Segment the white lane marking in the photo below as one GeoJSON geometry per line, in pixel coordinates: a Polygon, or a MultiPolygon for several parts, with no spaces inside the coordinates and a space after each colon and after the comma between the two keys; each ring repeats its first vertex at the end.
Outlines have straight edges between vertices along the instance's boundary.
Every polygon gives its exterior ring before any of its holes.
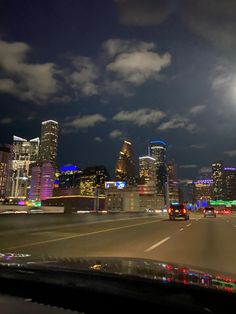
{"type": "Polygon", "coordinates": [[[178,231],[183,231],[185,229],[182,228],[178,231]]]}
{"type": "Polygon", "coordinates": [[[70,236],[53,239],[35,242],[24,244],[22,245],[5,248],[0,249],[0,251],[4,251],[14,249],[22,248],[40,245],[43,244],[51,243],[59,241],[67,240],[71,239],[76,238],[98,234],[112,231],[117,230],[126,229],[137,226],[149,224],[162,222],[164,220],[156,220],[154,221],[141,223],[128,225],[124,226],[106,229],[101,230],[92,232],[84,233],[79,234],[70,236]]]}
{"type": "Polygon", "coordinates": [[[162,240],[156,243],[150,247],[145,250],[144,252],[148,252],[154,249],[164,243],[170,239],[170,237],[167,237],[162,240]]]}
{"type": "Polygon", "coordinates": [[[192,226],[191,225],[191,223],[189,223],[186,227],[192,226]]]}

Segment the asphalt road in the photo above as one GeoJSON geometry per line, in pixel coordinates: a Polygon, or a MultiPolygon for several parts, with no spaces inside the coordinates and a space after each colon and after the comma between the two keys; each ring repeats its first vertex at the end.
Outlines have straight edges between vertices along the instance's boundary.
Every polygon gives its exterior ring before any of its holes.
{"type": "Polygon", "coordinates": [[[198,214],[191,214],[189,221],[169,221],[167,215],[160,214],[151,216],[138,217],[134,215],[116,216],[105,215],[100,217],[82,216],[69,216],[61,218],[52,215],[48,218],[38,218],[40,215],[34,215],[29,224],[28,216],[15,217],[0,218],[0,252],[7,252],[28,253],[36,256],[79,257],[138,257],[191,265],[197,268],[202,267],[221,273],[226,272],[236,275],[236,215],[222,216],[215,218],[204,218],[198,214]]]}

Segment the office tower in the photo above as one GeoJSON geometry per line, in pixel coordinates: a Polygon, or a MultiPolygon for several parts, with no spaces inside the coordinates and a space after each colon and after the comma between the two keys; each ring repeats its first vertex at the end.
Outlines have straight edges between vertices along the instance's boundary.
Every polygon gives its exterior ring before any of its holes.
{"type": "Polygon", "coordinates": [[[44,200],[52,196],[53,194],[53,190],[55,174],[55,167],[52,162],[42,162],[41,166],[41,170],[40,189],[40,200],[44,200]]]}
{"type": "Polygon", "coordinates": [[[56,161],[57,154],[58,136],[58,122],[51,120],[46,121],[42,122],[41,129],[40,150],[40,161],[49,161],[55,163],[56,161]]]}
{"type": "Polygon", "coordinates": [[[31,181],[29,196],[29,199],[32,200],[40,200],[40,191],[41,173],[41,163],[39,162],[37,162],[30,165],[31,181]]]}
{"type": "Polygon", "coordinates": [[[149,156],[142,156],[140,157],[139,158],[139,175],[140,179],[143,179],[143,183],[146,184],[151,185],[155,185],[156,175],[156,170],[155,159],[149,156]]]}
{"type": "Polygon", "coordinates": [[[196,201],[205,200],[210,200],[212,199],[213,191],[213,180],[211,179],[200,179],[194,182],[195,190],[195,197],[196,201]]]}
{"type": "Polygon", "coordinates": [[[41,137],[40,142],[39,157],[38,161],[34,164],[32,164],[31,171],[31,176],[30,199],[33,200],[45,200],[53,195],[54,179],[55,179],[56,167],[57,148],[58,142],[58,122],[51,120],[46,121],[42,122],[41,129],[41,137]]]}
{"type": "Polygon", "coordinates": [[[169,199],[170,202],[178,202],[179,200],[179,191],[177,177],[177,167],[175,162],[173,161],[168,161],[167,164],[167,175],[169,199]]]}
{"type": "Polygon", "coordinates": [[[104,166],[96,166],[92,167],[89,167],[85,168],[83,172],[80,176],[80,191],[82,195],[91,195],[104,194],[105,187],[105,183],[108,179],[109,181],[110,176],[107,170],[104,166]]]}
{"type": "Polygon", "coordinates": [[[131,142],[124,140],[122,144],[118,159],[116,165],[115,171],[116,179],[120,181],[124,181],[129,185],[134,185],[135,183],[135,167],[133,151],[131,142]]]}
{"type": "Polygon", "coordinates": [[[28,140],[22,138],[17,136],[13,136],[13,150],[12,163],[11,186],[11,197],[18,198],[24,198],[28,197],[28,195],[30,184],[30,164],[34,162],[38,159],[39,149],[39,138],[35,138],[28,141],[28,140]]]}
{"type": "Polygon", "coordinates": [[[225,196],[225,192],[224,175],[224,168],[222,162],[216,162],[212,164],[212,170],[213,188],[213,199],[216,200],[224,200],[225,196]]]}
{"type": "Polygon", "coordinates": [[[10,168],[12,153],[11,146],[6,144],[4,145],[0,145],[0,198],[5,198],[8,196],[9,190],[10,169],[10,168]]]}
{"type": "Polygon", "coordinates": [[[80,180],[81,174],[84,172],[76,165],[66,165],[60,168],[60,172],[58,178],[58,182],[59,188],[63,189],[66,188],[70,188],[79,187],[80,185],[80,180]]]}
{"type": "Polygon", "coordinates": [[[157,193],[160,194],[165,194],[166,192],[167,174],[166,153],[166,143],[162,141],[159,140],[149,141],[149,156],[153,157],[155,159],[156,169],[156,181],[157,193]]]}
{"type": "Polygon", "coordinates": [[[230,167],[224,168],[225,187],[225,199],[229,201],[236,200],[236,168],[230,167]]]}
{"type": "Polygon", "coordinates": [[[52,196],[53,195],[53,191],[55,172],[55,167],[53,163],[49,161],[40,161],[33,164],[31,164],[31,183],[29,197],[30,200],[35,200],[39,201],[44,200],[52,196]]]}

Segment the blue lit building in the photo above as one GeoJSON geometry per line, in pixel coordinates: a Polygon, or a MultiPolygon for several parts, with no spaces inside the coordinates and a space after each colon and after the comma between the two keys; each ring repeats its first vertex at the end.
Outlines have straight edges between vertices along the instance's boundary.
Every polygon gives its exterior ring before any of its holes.
{"type": "Polygon", "coordinates": [[[66,165],[60,168],[60,173],[58,178],[58,182],[59,188],[63,189],[66,188],[72,188],[79,187],[80,185],[80,180],[82,172],[82,170],[76,165],[66,165]]]}

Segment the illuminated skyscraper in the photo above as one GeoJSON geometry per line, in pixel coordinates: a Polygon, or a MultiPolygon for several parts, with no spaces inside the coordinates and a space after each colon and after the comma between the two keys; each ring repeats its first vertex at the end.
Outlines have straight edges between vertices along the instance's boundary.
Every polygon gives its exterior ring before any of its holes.
{"type": "Polygon", "coordinates": [[[107,170],[104,166],[96,166],[92,167],[86,167],[80,177],[80,193],[83,195],[91,195],[104,194],[105,186],[105,182],[110,178],[109,174],[107,170]]]}
{"type": "Polygon", "coordinates": [[[13,136],[13,154],[12,163],[11,186],[11,197],[22,198],[26,198],[28,195],[30,183],[30,174],[29,172],[30,168],[30,164],[34,162],[38,159],[39,147],[39,138],[32,139],[28,141],[27,140],[17,136],[13,136]]]}
{"type": "Polygon", "coordinates": [[[131,142],[124,140],[122,144],[118,159],[116,165],[115,173],[116,177],[117,180],[122,181],[126,181],[128,185],[134,185],[135,183],[135,166],[134,159],[131,142]]]}
{"type": "Polygon", "coordinates": [[[5,198],[7,195],[8,197],[9,187],[10,170],[11,156],[11,146],[9,145],[1,145],[0,148],[0,198],[5,198]]]}
{"type": "Polygon", "coordinates": [[[40,161],[50,161],[54,163],[56,162],[57,153],[58,137],[58,122],[51,120],[46,121],[42,122],[41,129],[40,150],[40,161]]]}
{"type": "Polygon", "coordinates": [[[222,162],[216,162],[212,164],[212,170],[213,188],[213,199],[216,200],[224,200],[225,196],[225,192],[224,169],[222,162]]]}
{"type": "Polygon", "coordinates": [[[31,170],[32,178],[31,176],[30,199],[33,200],[45,200],[53,195],[53,189],[56,170],[57,144],[58,146],[58,122],[51,120],[46,121],[42,122],[41,129],[41,135],[39,155],[39,160],[34,164],[32,164],[31,170]]]}
{"type": "Polygon", "coordinates": [[[168,161],[167,164],[167,169],[168,183],[169,201],[171,202],[175,201],[179,201],[179,190],[177,178],[177,167],[174,161],[168,161]]]}
{"type": "Polygon", "coordinates": [[[167,177],[166,153],[166,143],[162,141],[159,140],[149,141],[149,156],[153,157],[155,159],[156,169],[156,179],[157,193],[160,194],[165,194],[166,189],[167,177]]]}
{"type": "Polygon", "coordinates": [[[194,182],[195,190],[195,195],[196,201],[205,200],[211,200],[212,198],[213,184],[213,180],[211,179],[200,179],[194,182]]]}
{"type": "Polygon", "coordinates": [[[224,168],[225,186],[226,193],[225,198],[225,199],[230,201],[231,200],[236,200],[236,168],[230,167],[226,167],[228,168],[224,168]]]}
{"type": "Polygon", "coordinates": [[[144,183],[150,185],[155,185],[156,175],[156,171],[155,160],[153,157],[147,156],[142,156],[140,157],[139,158],[139,176],[142,180],[143,178],[144,183]]]}
{"type": "Polygon", "coordinates": [[[53,163],[45,161],[46,162],[37,162],[31,165],[31,183],[29,197],[30,200],[44,200],[52,196],[53,195],[53,191],[55,172],[55,167],[53,163]]]}

